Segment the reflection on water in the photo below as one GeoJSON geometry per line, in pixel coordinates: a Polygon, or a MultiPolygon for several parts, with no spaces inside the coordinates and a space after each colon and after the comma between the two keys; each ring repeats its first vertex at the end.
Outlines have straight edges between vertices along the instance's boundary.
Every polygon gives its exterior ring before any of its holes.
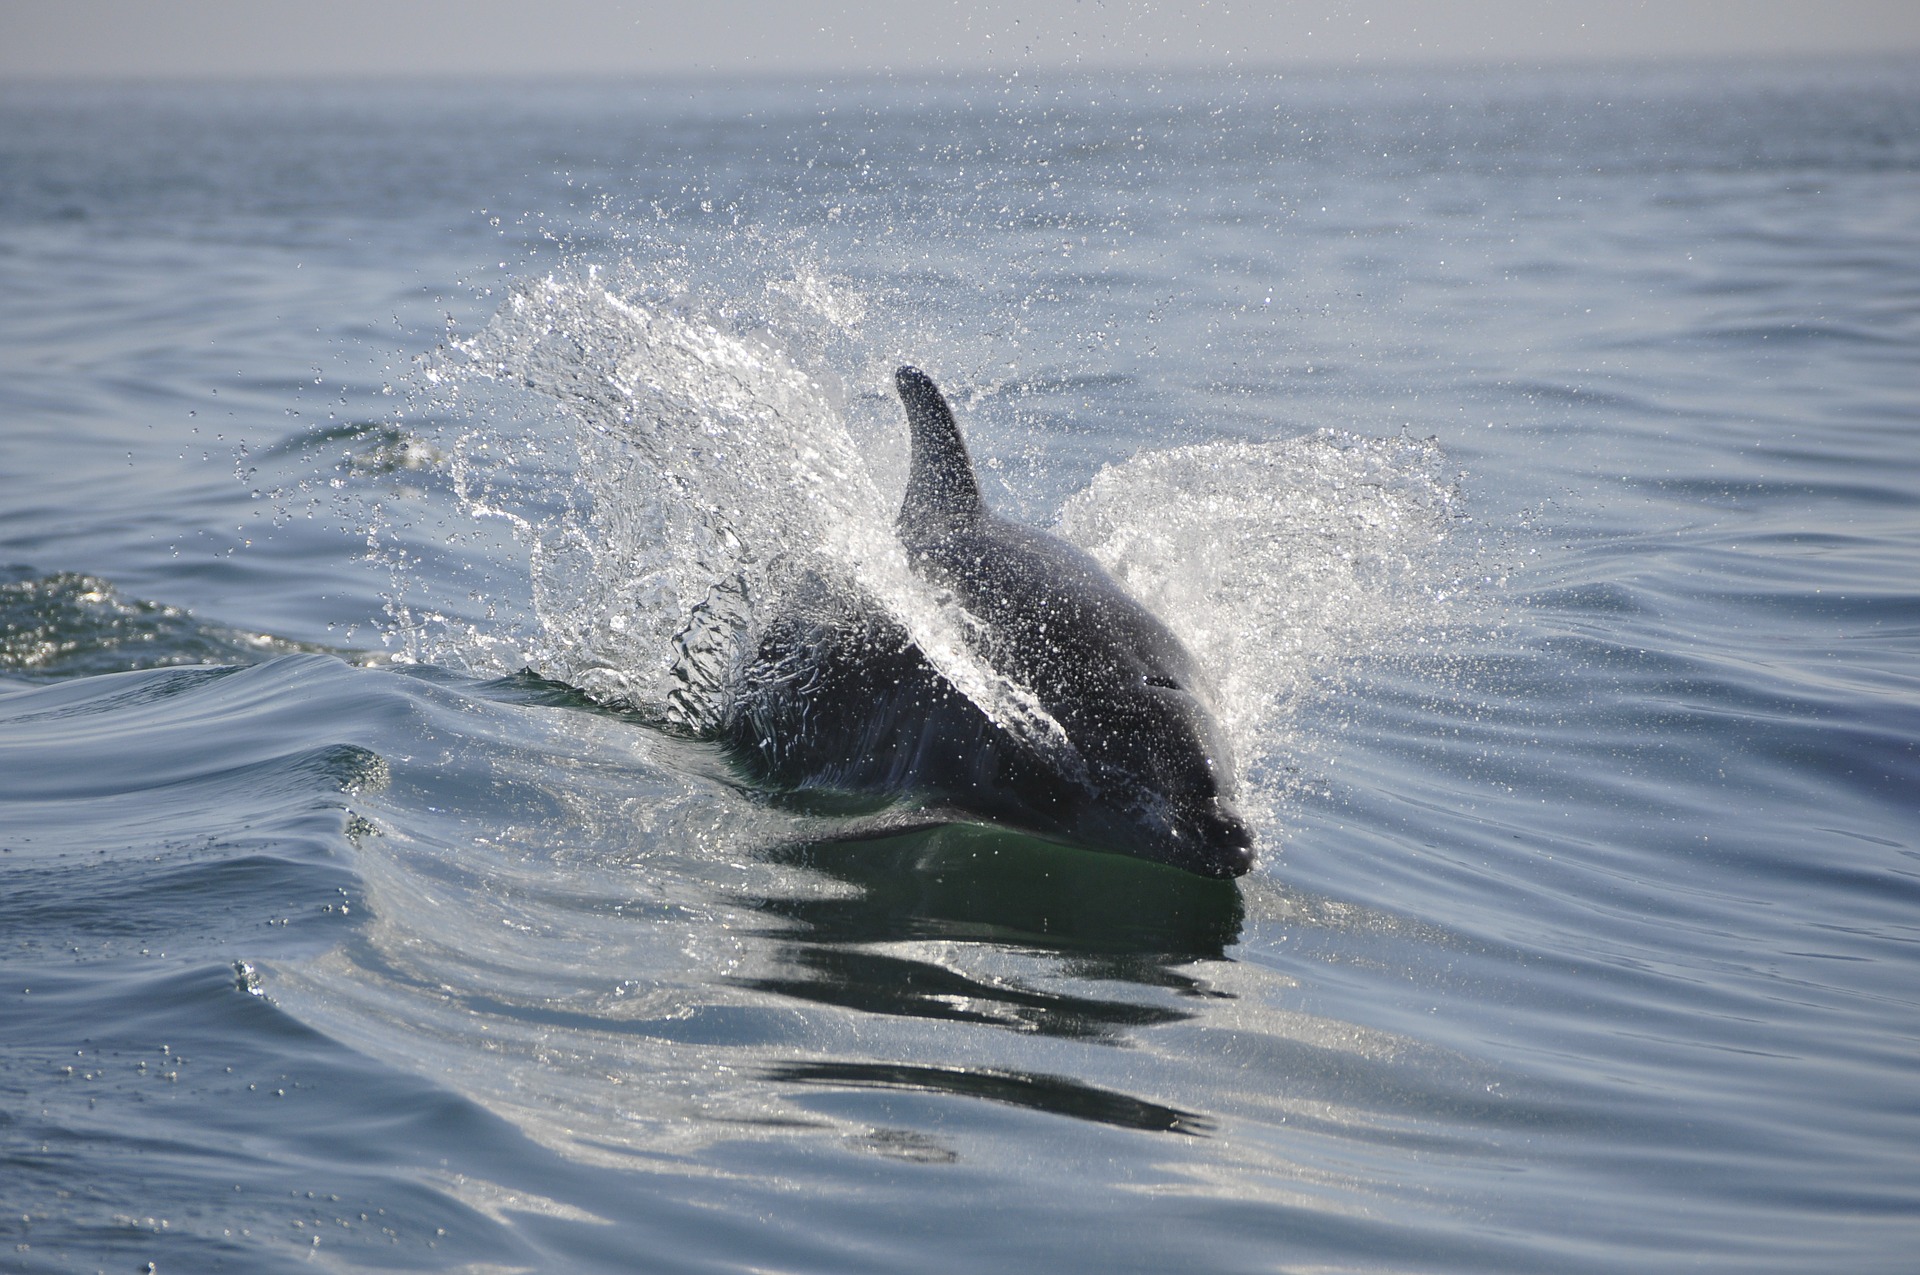
{"type": "Polygon", "coordinates": [[[837,1064],[787,1063],[768,1068],[767,1078],[790,1083],[932,1092],[983,1099],[1128,1129],[1200,1136],[1214,1128],[1212,1122],[1196,1114],[1098,1088],[1062,1076],[1024,1073],[987,1068],[974,1069],[888,1064],[837,1064]]]}
{"type": "Polygon", "coordinates": [[[1243,911],[1236,883],[1207,879],[1132,859],[1065,848],[1004,830],[953,823],[869,839],[807,842],[778,848],[768,856],[858,888],[851,896],[770,898],[747,901],[770,915],[802,923],[811,943],[841,945],[932,938],[1002,944],[1072,956],[1077,974],[1194,991],[1197,985],[1174,971],[1179,964],[1222,959],[1225,949],[1238,940],[1243,911]]]}
{"type": "MultiPolygon", "coordinates": [[[[1195,961],[1218,961],[1239,935],[1243,906],[1236,883],[1204,879],[1134,860],[1068,849],[1003,831],[968,825],[946,825],[866,839],[799,843],[777,848],[769,857],[852,888],[829,895],[813,891],[742,901],[782,923],[762,934],[771,942],[765,972],[736,981],[757,991],[866,1013],[997,1026],[1016,1032],[1118,1046],[1139,1029],[1192,1019],[1197,1009],[1085,993],[1094,984],[1132,985],[1173,992],[1178,997],[1222,997],[1180,968],[1195,961]],[[1074,990],[1051,986],[1060,977],[1074,990]]],[[[766,1069],[767,1079],[796,1084],[917,1090],[980,1098],[1131,1129],[1196,1133],[1211,1126],[1202,1116],[1063,1077],[1000,1067],[925,1066],[894,1062],[789,1060],[766,1069]]]]}

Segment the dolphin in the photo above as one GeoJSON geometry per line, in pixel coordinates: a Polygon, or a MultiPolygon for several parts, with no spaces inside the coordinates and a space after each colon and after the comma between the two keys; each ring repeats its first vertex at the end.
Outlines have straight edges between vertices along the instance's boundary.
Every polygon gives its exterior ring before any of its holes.
{"type": "Polygon", "coordinates": [[[894,377],[911,432],[911,471],[895,527],[913,572],[965,610],[976,626],[976,652],[995,674],[1028,693],[1059,735],[1048,740],[1006,728],[953,686],[895,620],[846,589],[814,579],[753,643],[720,726],[730,751],[777,790],[824,805],[845,797],[920,801],[931,817],[996,824],[1083,849],[1116,852],[1215,878],[1239,877],[1254,863],[1252,838],[1232,804],[1233,765],[1192,656],[1162,622],[1116,584],[1089,555],[1055,537],[997,516],[985,506],[962,435],[944,395],[923,371],[901,366],[894,377]]]}

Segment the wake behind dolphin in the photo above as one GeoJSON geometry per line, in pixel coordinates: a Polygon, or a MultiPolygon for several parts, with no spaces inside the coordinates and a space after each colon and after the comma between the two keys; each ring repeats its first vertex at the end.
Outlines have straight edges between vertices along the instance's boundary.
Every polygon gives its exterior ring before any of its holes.
{"type": "Polygon", "coordinates": [[[913,367],[901,367],[895,377],[911,431],[910,479],[895,526],[913,572],[949,598],[967,616],[981,661],[1036,702],[1038,717],[1058,734],[1017,733],[996,722],[938,671],[899,623],[852,591],[817,579],[761,634],[721,724],[734,754],[774,786],[799,795],[846,794],[919,801],[941,816],[996,823],[1085,848],[1119,852],[1212,877],[1241,876],[1254,862],[1250,834],[1231,804],[1232,763],[1190,654],[1164,624],[1120,588],[1090,556],[1052,536],[1002,519],[985,507],[958,424],[935,382],[913,367]]]}

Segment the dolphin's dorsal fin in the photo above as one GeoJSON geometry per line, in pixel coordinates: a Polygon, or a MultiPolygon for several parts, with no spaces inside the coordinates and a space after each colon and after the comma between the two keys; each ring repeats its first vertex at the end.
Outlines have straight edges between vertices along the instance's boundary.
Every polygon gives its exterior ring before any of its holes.
{"type": "Polygon", "coordinates": [[[907,487],[898,520],[901,529],[912,537],[933,535],[955,525],[971,524],[980,514],[982,506],[973,467],[952,412],[937,386],[926,374],[908,365],[896,370],[896,385],[906,410],[911,436],[911,463],[907,487]]]}

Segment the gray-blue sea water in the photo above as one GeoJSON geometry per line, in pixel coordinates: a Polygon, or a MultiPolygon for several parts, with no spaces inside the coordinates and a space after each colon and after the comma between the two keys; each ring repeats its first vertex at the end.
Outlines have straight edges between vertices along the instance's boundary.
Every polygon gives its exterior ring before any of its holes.
{"type": "Polygon", "coordinates": [[[1912,1271],[1920,1236],[1920,67],[1857,63],[848,82],[0,87],[0,1269],[19,1270],[1061,1271],[1912,1271]],[[968,826],[893,834],[770,803],[699,735],[766,562],[803,558],[859,572],[884,559],[904,436],[886,375],[910,359],[953,392],[994,505],[1087,543],[1183,633],[1219,680],[1263,857],[1231,885],[968,826]]]}

